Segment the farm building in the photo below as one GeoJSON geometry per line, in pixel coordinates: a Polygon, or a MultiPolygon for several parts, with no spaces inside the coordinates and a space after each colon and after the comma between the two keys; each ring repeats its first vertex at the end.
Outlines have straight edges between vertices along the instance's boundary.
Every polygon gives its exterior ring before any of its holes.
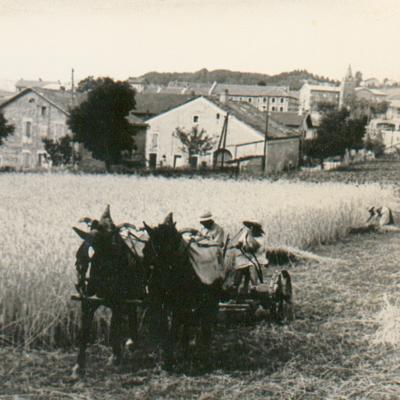
{"type": "MultiPolygon", "coordinates": [[[[54,90],[39,88],[26,88],[0,104],[0,110],[4,115],[8,122],[14,125],[15,129],[14,133],[8,137],[0,148],[0,166],[8,166],[20,169],[28,169],[48,166],[47,155],[42,140],[45,138],[57,140],[66,135],[72,135],[67,125],[67,118],[72,104],[78,104],[85,99],[84,95],[76,95],[72,98],[71,92],[62,90],[54,90]]],[[[131,116],[129,121],[140,128],[136,137],[137,149],[133,159],[144,158],[144,141],[146,124],[137,117],[131,116]]],[[[94,165],[99,165],[99,161],[93,159],[90,153],[80,146],[81,159],[80,166],[87,167],[94,165]]]]}
{"type": "MultiPolygon", "coordinates": [[[[222,153],[225,162],[239,161],[263,157],[264,151],[264,141],[266,126],[266,114],[247,103],[231,102],[224,95],[218,100],[212,97],[199,96],[147,120],[148,126],[146,141],[146,157],[149,167],[154,168],[161,166],[180,167],[191,165],[192,167],[203,166],[212,166],[216,162],[221,162],[222,153]],[[213,138],[213,148],[209,153],[194,155],[190,159],[176,133],[177,128],[189,131],[194,127],[205,130],[207,135],[213,138]],[[225,130],[225,143],[224,147],[217,147],[222,135],[225,130]]],[[[297,167],[299,160],[300,133],[274,120],[272,113],[269,118],[266,154],[266,172],[276,172],[291,167],[297,167]]]]}

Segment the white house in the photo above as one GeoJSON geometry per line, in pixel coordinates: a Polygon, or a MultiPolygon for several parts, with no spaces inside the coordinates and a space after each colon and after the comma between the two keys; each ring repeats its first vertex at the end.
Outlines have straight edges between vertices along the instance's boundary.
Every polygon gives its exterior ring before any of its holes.
{"type": "MultiPolygon", "coordinates": [[[[264,142],[266,126],[266,114],[247,103],[229,102],[226,95],[217,100],[212,97],[199,96],[149,119],[145,122],[149,125],[147,132],[145,152],[149,167],[153,168],[161,166],[178,167],[189,165],[189,158],[176,134],[176,127],[189,131],[195,126],[206,131],[207,135],[212,137],[214,141],[214,149],[205,155],[198,155],[191,159],[192,166],[211,166],[223,152],[225,161],[234,160],[242,160],[249,157],[262,157],[264,153],[264,142]],[[224,123],[226,123],[226,140],[224,149],[218,149],[218,143],[223,131],[224,123]]],[[[278,123],[270,116],[268,123],[266,171],[273,172],[298,165],[299,157],[300,136],[297,132],[278,123]]]]}
{"type": "Polygon", "coordinates": [[[318,111],[318,103],[326,103],[328,102],[333,104],[339,107],[340,99],[341,88],[337,86],[319,85],[312,85],[308,83],[305,83],[300,90],[299,99],[299,113],[318,111]]]}

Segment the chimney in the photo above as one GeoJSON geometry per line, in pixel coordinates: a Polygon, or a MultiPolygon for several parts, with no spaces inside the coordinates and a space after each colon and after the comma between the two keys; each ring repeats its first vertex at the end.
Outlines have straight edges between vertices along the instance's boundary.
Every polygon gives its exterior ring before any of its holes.
{"type": "Polygon", "coordinates": [[[228,94],[229,94],[227,89],[224,89],[224,92],[220,94],[220,98],[219,100],[222,104],[226,104],[228,101],[228,94]]]}

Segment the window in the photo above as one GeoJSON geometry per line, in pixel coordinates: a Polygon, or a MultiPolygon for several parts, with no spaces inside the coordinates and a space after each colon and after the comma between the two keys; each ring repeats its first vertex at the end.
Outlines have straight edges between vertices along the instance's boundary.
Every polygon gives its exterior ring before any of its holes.
{"type": "Polygon", "coordinates": [[[198,123],[199,120],[199,116],[195,115],[194,117],[193,115],[193,121],[194,123],[198,123]]]}
{"type": "Polygon", "coordinates": [[[46,116],[47,112],[47,108],[46,106],[42,106],[41,109],[41,116],[44,117],[46,116]]]}
{"type": "Polygon", "coordinates": [[[34,103],[35,101],[35,99],[34,98],[30,98],[28,101],[30,102],[28,103],[34,103]]]}
{"type": "Polygon", "coordinates": [[[40,128],[40,134],[41,138],[46,138],[47,136],[47,126],[45,125],[41,125],[40,128]]]}
{"type": "Polygon", "coordinates": [[[22,166],[25,170],[26,169],[31,167],[31,155],[30,151],[27,151],[23,150],[22,155],[22,166]]]}
{"type": "Polygon", "coordinates": [[[216,115],[216,119],[219,120],[220,119],[220,115],[218,112],[216,115]]]}
{"type": "Polygon", "coordinates": [[[276,107],[274,106],[272,106],[272,111],[276,111],[276,107]]]}
{"type": "Polygon", "coordinates": [[[272,103],[275,103],[275,98],[273,96],[272,101],[272,103]]]}
{"type": "Polygon", "coordinates": [[[265,103],[267,99],[266,98],[265,96],[263,99],[264,104],[265,103]]]}
{"type": "Polygon", "coordinates": [[[281,98],[280,101],[282,104],[284,102],[284,98],[281,98]]]}
{"type": "Polygon", "coordinates": [[[31,121],[27,121],[25,124],[25,135],[27,138],[31,138],[31,133],[32,125],[31,121]]]}
{"type": "Polygon", "coordinates": [[[152,148],[157,148],[159,144],[159,134],[157,133],[153,133],[152,138],[151,144],[152,148]]]}
{"type": "Polygon", "coordinates": [[[250,104],[252,101],[252,100],[249,96],[248,101],[250,104]]]}
{"type": "Polygon", "coordinates": [[[283,107],[280,107],[280,111],[283,112],[284,111],[283,107]]]}

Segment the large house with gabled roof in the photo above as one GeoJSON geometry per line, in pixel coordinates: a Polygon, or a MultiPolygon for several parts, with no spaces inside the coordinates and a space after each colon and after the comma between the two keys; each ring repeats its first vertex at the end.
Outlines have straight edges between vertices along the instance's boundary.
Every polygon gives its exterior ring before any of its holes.
{"type": "Polygon", "coordinates": [[[0,105],[0,112],[2,112],[8,122],[14,125],[15,129],[13,134],[8,137],[0,148],[0,166],[9,166],[17,168],[26,169],[43,166],[47,164],[46,154],[42,140],[43,138],[47,138],[57,140],[66,135],[71,133],[66,123],[69,108],[72,104],[73,99],[70,92],[52,90],[40,88],[26,88],[4,101],[0,105]]]}
{"type": "MultiPolygon", "coordinates": [[[[146,120],[148,126],[146,138],[146,148],[145,152],[149,167],[154,168],[162,166],[172,167],[199,166],[212,166],[223,152],[225,162],[236,163],[243,163],[254,158],[264,158],[264,142],[267,123],[266,114],[249,104],[229,100],[228,95],[222,95],[219,99],[209,96],[198,96],[146,120]],[[190,132],[193,126],[206,130],[207,135],[213,137],[214,147],[208,154],[201,154],[189,157],[175,133],[177,127],[190,132]],[[217,146],[225,129],[225,136],[223,148],[217,146]]],[[[299,132],[275,121],[272,112],[268,120],[268,129],[266,145],[266,160],[265,171],[269,173],[278,172],[284,169],[298,166],[301,136],[299,132]]]]}

